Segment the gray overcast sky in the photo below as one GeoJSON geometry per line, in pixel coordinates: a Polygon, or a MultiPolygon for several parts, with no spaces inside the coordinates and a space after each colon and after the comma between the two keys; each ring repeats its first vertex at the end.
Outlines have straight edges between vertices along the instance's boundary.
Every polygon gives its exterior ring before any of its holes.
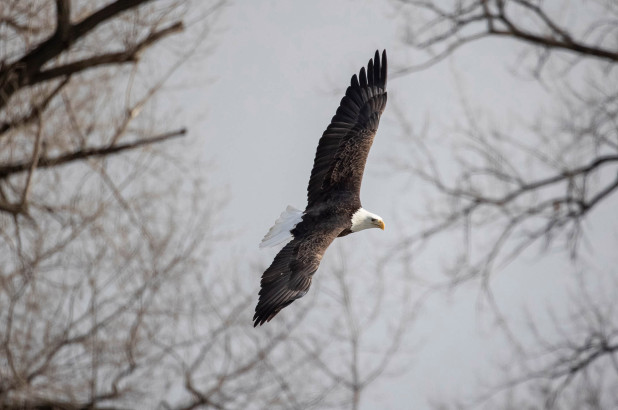
{"type": "MultiPolygon", "coordinates": [[[[391,74],[396,69],[417,62],[422,57],[403,44],[403,17],[391,3],[384,1],[315,0],[311,1],[266,0],[262,1],[237,1],[227,7],[217,25],[217,45],[203,63],[204,87],[197,92],[186,92],[187,98],[180,111],[191,120],[190,134],[206,159],[214,161],[214,169],[205,169],[214,185],[229,190],[229,201],[220,220],[219,230],[236,233],[231,250],[222,250],[222,258],[240,254],[250,263],[268,264],[276,251],[257,249],[261,238],[288,204],[301,208],[305,206],[306,188],[318,140],[333,114],[352,74],[357,73],[377,49],[387,49],[391,74]]],[[[548,104],[548,96],[534,81],[514,78],[509,68],[517,59],[515,43],[491,40],[463,49],[453,57],[426,71],[390,80],[388,85],[389,101],[367,164],[362,192],[363,206],[383,217],[388,228],[385,232],[373,230],[345,238],[347,248],[356,259],[383,255],[387,245],[396,243],[399,235],[414,227],[415,219],[406,216],[406,205],[423,200],[405,197],[406,180],[389,172],[387,160],[401,149],[403,143],[393,107],[397,106],[416,127],[428,119],[433,130],[446,130],[463,120],[460,99],[464,98],[508,130],[518,118],[527,118],[548,104]]],[[[492,366],[500,347],[488,323],[478,311],[478,285],[473,283],[448,297],[438,297],[428,304],[415,329],[421,346],[408,372],[378,384],[370,390],[364,409],[378,408],[423,408],[432,397],[464,395],[474,389],[476,378],[492,366]]],[[[521,269],[521,265],[510,267],[493,282],[504,309],[519,312],[521,306],[542,306],[565,299],[565,290],[554,285],[569,263],[558,256],[547,259],[533,269],[521,269]]],[[[316,282],[329,273],[324,267],[335,252],[330,250],[315,278],[316,282]]],[[[261,271],[246,279],[257,291],[261,271]]],[[[440,264],[428,262],[428,271],[440,269],[440,264]]]]}

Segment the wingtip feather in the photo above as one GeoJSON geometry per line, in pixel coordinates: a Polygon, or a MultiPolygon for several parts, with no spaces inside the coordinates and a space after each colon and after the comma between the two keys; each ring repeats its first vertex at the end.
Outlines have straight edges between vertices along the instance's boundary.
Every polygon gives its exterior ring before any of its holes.
{"type": "Polygon", "coordinates": [[[386,88],[387,80],[387,56],[385,48],[382,53],[381,75],[382,80],[384,89],[386,88]]]}
{"type": "Polygon", "coordinates": [[[365,67],[362,67],[359,74],[360,78],[360,86],[363,87],[367,87],[367,79],[365,67]]]}
{"type": "Polygon", "coordinates": [[[351,87],[354,88],[358,88],[360,86],[357,75],[355,74],[354,74],[351,79],[351,87]]]}

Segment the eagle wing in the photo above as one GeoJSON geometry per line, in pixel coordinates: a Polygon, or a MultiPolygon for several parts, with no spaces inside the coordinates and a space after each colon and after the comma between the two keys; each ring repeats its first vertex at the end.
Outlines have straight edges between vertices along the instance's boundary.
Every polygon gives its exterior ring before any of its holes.
{"type": "Polygon", "coordinates": [[[258,304],[255,309],[254,319],[254,327],[269,321],[282,309],[290,304],[295,300],[305,295],[310,287],[313,275],[317,270],[325,251],[345,226],[345,221],[324,223],[307,230],[301,225],[300,229],[307,233],[293,239],[277,254],[269,268],[262,275],[258,304]]]}
{"type": "Polygon", "coordinates": [[[354,195],[358,200],[366,160],[378,127],[380,116],[384,109],[386,102],[387,60],[385,51],[383,51],[381,60],[377,50],[374,57],[368,61],[367,71],[362,67],[358,76],[354,75],[351,79],[351,84],[347,89],[333,118],[319,141],[308,187],[308,208],[319,202],[326,201],[338,192],[345,191],[354,195]]]}

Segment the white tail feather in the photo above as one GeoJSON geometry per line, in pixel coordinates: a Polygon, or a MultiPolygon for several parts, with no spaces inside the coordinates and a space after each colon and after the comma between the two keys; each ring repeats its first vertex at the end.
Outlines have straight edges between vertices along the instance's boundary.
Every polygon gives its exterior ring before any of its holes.
{"type": "Polygon", "coordinates": [[[290,232],[302,219],[303,212],[289,205],[286,209],[275,222],[275,223],[261,241],[260,248],[271,247],[279,244],[292,238],[292,234],[290,232]]]}

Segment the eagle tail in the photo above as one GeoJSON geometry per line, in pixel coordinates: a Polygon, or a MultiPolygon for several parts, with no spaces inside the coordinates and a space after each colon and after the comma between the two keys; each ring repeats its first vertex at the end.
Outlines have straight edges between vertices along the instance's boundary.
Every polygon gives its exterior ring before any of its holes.
{"type": "Polygon", "coordinates": [[[303,211],[301,211],[289,205],[284,212],[279,217],[262,240],[259,246],[262,248],[275,246],[292,239],[292,235],[290,231],[302,220],[303,211]]]}

